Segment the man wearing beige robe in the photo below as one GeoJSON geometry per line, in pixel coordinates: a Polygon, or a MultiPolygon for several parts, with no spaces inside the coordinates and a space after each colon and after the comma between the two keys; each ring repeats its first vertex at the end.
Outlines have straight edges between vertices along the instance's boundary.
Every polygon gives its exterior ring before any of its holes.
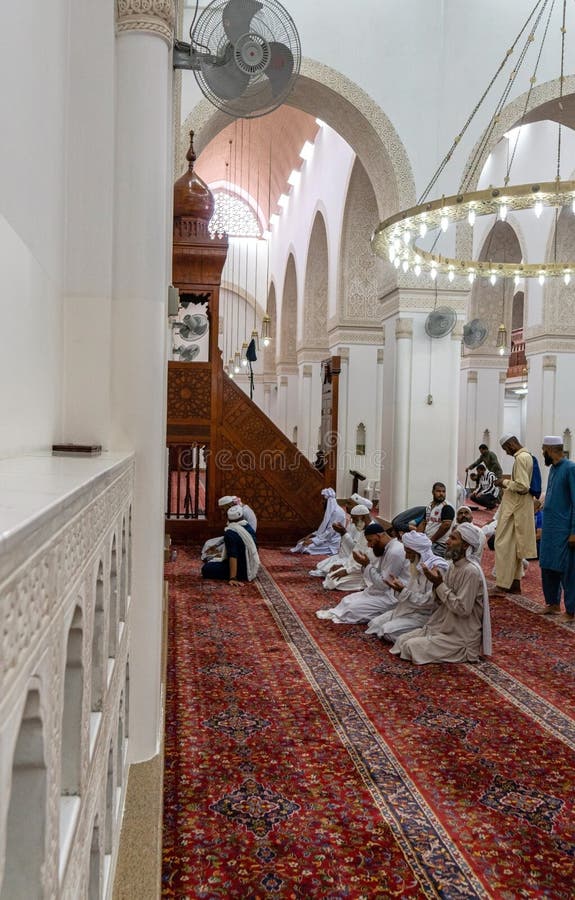
{"type": "Polygon", "coordinates": [[[481,568],[471,556],[479,549],[481,538],[479,529],[471,524],[463,523],[452,530],[447,541],[446,558],[450,559],[451,565],[445,574],[434,568],[423,567],[423,572],[434,587],[434,595],[438,607],[424,626],[399,636],[390,652],[419,665],[437,662],[477,662],[482,655],[491,655],[491,627],[489,601],[485,580],[481,568]]]}
{"type": "Polygon", "coordinates": [[[521,588],[522,560],[537,558],[533,497],[529,491],[533,469],[533,459],[531,453],[522,446],[515,435],[502,436],[500,443],[505,452],[514,459],[511,477],[498,479],[496,484],[502,488],[502,495],[495,536],[495,567],[497,587],[511,593],[520,593],[521,588]]]}

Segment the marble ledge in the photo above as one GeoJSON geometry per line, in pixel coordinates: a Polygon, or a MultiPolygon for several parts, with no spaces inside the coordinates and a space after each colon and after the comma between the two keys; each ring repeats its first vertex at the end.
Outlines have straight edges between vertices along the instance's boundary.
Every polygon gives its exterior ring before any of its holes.
{"type": "Polygon", "coordinates": [[[105,452],[93,458],[54,456],[49,452],[0,459],[0,561],[13,551],[16,545],[35,536],[40,540],[45,539],[64,520],[75,514],[79,507],[103,490],[133,464],[134,454],[130,452],[105,452]]]}

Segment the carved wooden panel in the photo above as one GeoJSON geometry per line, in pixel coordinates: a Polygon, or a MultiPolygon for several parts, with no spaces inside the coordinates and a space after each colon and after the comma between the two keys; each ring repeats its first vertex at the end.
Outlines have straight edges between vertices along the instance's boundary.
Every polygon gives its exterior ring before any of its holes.
{"type": "Polygon", "coordinates": [[[168,407],[167,412],[168,424],[175,420],[180,422],[184,420],[199,419],[209,420],[211,413],[211,364],[168,362],[168,407]]]}

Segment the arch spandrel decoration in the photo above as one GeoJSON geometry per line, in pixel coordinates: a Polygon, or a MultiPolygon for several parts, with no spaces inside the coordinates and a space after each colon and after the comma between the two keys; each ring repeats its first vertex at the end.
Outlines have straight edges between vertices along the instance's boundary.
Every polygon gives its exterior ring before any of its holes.
{"type": "Polygon", "coordinates": [[[307,255],[302,314],[303,316],[300,346],[307,349],[318,349],[328,353],[327,340],[328,286],[329,271],[328,264],[328,247],[326,227],[323,215],[319,211],[315,217],[310,238],[307,255]]]}
{"type": "Polygon", "coordinates": [[[276,356],[279,350],[277,343],[277,311],[275,286],[273,282],[270,285],[268,296],[267,310],[270,320],[270,333],[271,341],[268,347],[264,347],[264,374],[267,376],[275,376],[276,372],[276,356]]]}
{"type": "Polygon", "coordinates": [[[380,325],[379,296],[380,298],[384,262],[373,253],[370,244],[371,233],[378,223],[377,218],[378,214],[376,201],[372,185],[360,161],[356,158],[349,183],[342,232],[341,263],[341,282],[338,309],[341,324],[365,324],[376,328],[380,325]]]}
{"type": "MultiPolygon", "coordinates": [[[[565,285],[562,279],[552,279],[545,284],[543,313],[544,319],[544,331],[549,334],[575,334],[575,292],[573,284],[565,285]]],[[[557,261],[570,260],[575,259],[575,218],[570,207],[564,207],[558,217],[556,241],[554,231],[551,232],[550,245],[547,250],[547,258],[554,258],[555,254],[557,261]]]]}
{"type": "Polygon", "coordinates": [[[297,277],[294,256],[290,254],[287,262],[281,306],[280,329],[280,345],[277,359],[279,363],[286,365],[296,365],[297,294],[297,277]]]}

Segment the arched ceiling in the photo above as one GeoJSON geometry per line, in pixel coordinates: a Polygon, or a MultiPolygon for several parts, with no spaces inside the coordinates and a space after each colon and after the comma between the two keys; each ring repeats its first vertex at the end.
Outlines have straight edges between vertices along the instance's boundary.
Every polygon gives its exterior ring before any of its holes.
{"type": "Polygon", "coordinates": [[[193,168],[207,184],[229,180],[257,201],[259,181],[259,203],[266,221],[271,213],[277,212],[277,200],[281,193],[289,193],[290,187],[287,180],[292,170],[300,168],[303,162],[299,154],[306,141],[314,142],[319,126],[313,116],[291,106],[285,105],[271,113],[257,119],[235,120],[217,134],[201,152],[193,168]],[[271,181],[270,176],[270,152],[271,156],[271,181]],[[268,195],[271,201],[268,207],[268,195]]]}
{"type": "Polygon", "coordinates": [[[537,122],[545,120],[549,120],[557,122],[570,128],[575,130],[575,94],[572,93],[564,96],[561,100],[555,98],[537,107],[523,117],[516,125],[537,122]]]}

